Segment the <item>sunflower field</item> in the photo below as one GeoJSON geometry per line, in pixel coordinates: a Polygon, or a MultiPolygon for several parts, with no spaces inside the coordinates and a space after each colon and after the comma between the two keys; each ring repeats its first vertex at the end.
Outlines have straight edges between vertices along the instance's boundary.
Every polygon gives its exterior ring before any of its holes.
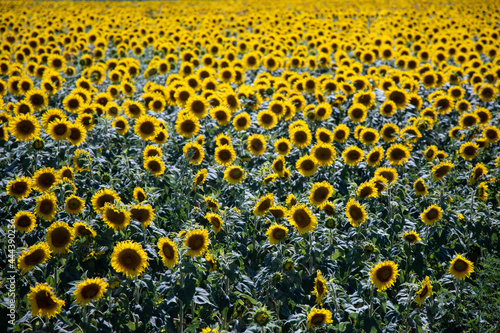
{"type": "Polygon", "coordinates": [[[17,332],[500,332],[500,242],[499,238],[500,170],[500,3],[496,1],[320,1],[237,0],[146,2],[0,1],[0,252],[0,327],[17,332]]]}

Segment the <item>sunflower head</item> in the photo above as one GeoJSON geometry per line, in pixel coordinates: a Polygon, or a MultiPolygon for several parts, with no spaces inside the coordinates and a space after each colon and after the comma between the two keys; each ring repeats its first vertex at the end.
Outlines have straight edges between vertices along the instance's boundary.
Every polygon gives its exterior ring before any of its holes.
{"type": "Polygon", "coordinates": [[[62,300],[58,299],[54,293],[52,288],[46,283],[38,284],[34,287],[30,287],[30,293],[28,294],[28,298],[30,305],[31,309],[31,313],[34,317],[37,316],[43,316],[49,318],[53,317],[59,313],[60,313],[62,308],[66,303],[62,300]]]}
{"type": "Polygon", "coordinates": [[[470,274],[474,272],[474,266],[472,262],[468,260],[460,254],[457,254],[450,262],[450,264],[449,273],[455,277],[457,279],[462,280],[466,278],[466,277],[470,277],[470,274]]]}
{"type": "Polygon", "coordinates": [[[184,240],[183,245],[187,247],[188,249],[186,254],[193,257],[196,256],[202,256],[208,249],[209,242],[208,231],[204,229],[196,229],[187,233],[184,240]]]}
{"type": "Polygon", "coordinates": [[[371,272],[370,277],[372,284],[374,284],[378,291],[382,291],[388,288],[393,285],[396,281],[397,276],[399,275],[398,268],[397,264],[391,261],[386,261],[378,264],[372,268],[371,272]]]}
{"type": "Polygon", "coordinates": [[[120,242],[116,245],[111,256],[111,264],[114,269],[118,272],[123,273],[129,278],[133,277],[138,276],[145,270],[148,265],[148,261],[147,254],[139,243],[138,243],[129,240],[120,242]]]}
{"type": "Polygon", "coordinates": [[[77,303],[78,303],[82,306],[86,305],[93,301],[101,299],[106,291],[109,284],[105,282],[103,278],[91,278],[93,279],[88,279],[80,283],[76,286],[76,290],[74,291],[74,295],[77,303]]]}

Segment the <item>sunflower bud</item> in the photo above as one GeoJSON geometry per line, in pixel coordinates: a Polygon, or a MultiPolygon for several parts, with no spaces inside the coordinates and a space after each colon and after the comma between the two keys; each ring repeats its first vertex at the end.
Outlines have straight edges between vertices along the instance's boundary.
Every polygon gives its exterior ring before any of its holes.
{"type": "Polygon", "coordinates": [[[279,272],[275,272],[272,277],[272,282],[273,284],[277,284],[277,283],[281,282],[282,278],[282,274],[279,272]]]}
{"type": "Polygon", "coordinates": [[[254,321],[260,326],[266,326],[269,322],[271,318],[271,314],[267,309],[265,306],[263,307],[257,308],[253,317],[254,321]]]}
{"type": "Polygon", "coordinates": [[[376,249],[376,246],[372,243],[367,243],[365,244],[363,249],[365,254],[369,254],[373,253],[376,249]]]}
{"type": "Polygon", "coordinates": [[[38,138],[33,141],[33,147],[38,150],[40,150],[44,148],[45,144],[44,140],[40,138],[38,138]]]}
{"type": "Polygon", "coordinates": [[[275,91],[274,88],[270,87],[265,90],[267,91],[265,91],[268,96],[269,96],[273,95],[275,91]]]}
{"type": "Polygon", "coordinates": [[[336,224],[336,222],[334,218],[327,218],[325,221],[325,226],[330,229],[331,229],[335,228],[336,224]]]}

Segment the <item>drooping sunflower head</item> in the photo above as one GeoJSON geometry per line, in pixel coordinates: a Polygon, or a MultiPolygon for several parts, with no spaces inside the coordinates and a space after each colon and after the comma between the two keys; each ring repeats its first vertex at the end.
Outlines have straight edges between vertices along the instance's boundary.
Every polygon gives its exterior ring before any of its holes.
{"type": "Polygon", "coordinates": [[[446,176],[451,170],[454,166],[454,164],[448,161],[445,161],[441,162],[432,168],[432,173],[433,179],[437,181],[440,180],[446,176]]]}
{"type": "Polygon", "coordinates": [[[94,237],[97,235],[95,231],[88,225],[86,223],[80,222],[76,222],[73,226],[73,228],[75,236],[90,237],[94,237]]]}
{"type": "Polygon", "coordinates": [[[25,274],[36,266],[44,263],[51,258],[51,252],[50,248],[47,243],[41,242],[31,246],[20,255],[17,262],[19,270],[20,268],[23,274],[25,274]]]}
{"type": "Polygon", "coordinates": [[[273,193],[269,193],[264,196],[263,195],[255,205],[253,211],[254,215],[259,216],[261,216],[265,214],[274,204],[274,197],[273,193]]]}
{"type": "Polygon", "coordinates": [[[396,281],[397,276],[399,275],[397,263],[396,265],[393,261],[386,261],[378,264],[372,268],[371,272],[370,277],[372,284],[374,284],[378,291],[382,291],[392,286],[396,281]]]}
{"type": "Polygon", "coordinates": [[[366,221],[367,217],[367,213],[363,205],[358,202],[352,198],[351,198],[347,204],[345,209],[345,213],[351,225],[355,227],[359,227],[360,223],[362,223],[366,221]]]}
{"type": "Polygon", "coordinates": [[[428,276],[427,275],[422,283],[421,287],[416,293],[415,302],[416,302],[421,306],[424,300],[428,297],[434,293],[432,291],[433,287],[431,284],[428,276]]]}
{"type": "Polygon", "coordinates": [[[39,316],[43,316],[49,318],[53,317],[59,313],[60,313],[62,308],[66,303],[62,300],[58,299],[54,293],[52,288],[46,283],[41,284],[37,284],[35,287],[31,286],[30,289],[31,290],[28,295],[28,299],[30,303],[31,313],[34,317],[39,316]]]}
{"type": "Polygon", "coordinates": [[[328,291],[326,284],[326,280],[324,279],[320,270],[317,270],[317,275],[314,281],[314,288],[312,292],[312,293],[316,295],[316,303],[321,305],[323,297],[325,297],[328,291]]]}
{"type": "Polygon", "coordinates": [[[159,252],[160,256],[161,257],[163,262],[167,267],[172,268],[178,263],[178,258],[179,256],[177,247],[174,242],[167,237],[164,237],[160,238],[157,245],[158,245],[159,252]]]}
{"type": "Polygon", "coordinates": [[[424,181],[422,178],[420,178],[415,181],[413,186],[414,188],[415,193],[418,195],[426,196],[428,193],[428,191],[424,181]]]}

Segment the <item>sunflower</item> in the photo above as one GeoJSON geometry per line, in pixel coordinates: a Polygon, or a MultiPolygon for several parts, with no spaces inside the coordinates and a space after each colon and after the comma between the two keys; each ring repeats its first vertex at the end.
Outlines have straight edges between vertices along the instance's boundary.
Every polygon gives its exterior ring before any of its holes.
{"type": "Polygon", "coordinates": [[[316,160],[319,166],[329,166],[333,164],[336,157],[336,153],[334,145],[322,143],[317,143],[319,144],[314,145],[311,150],[311,154],[316,160]]]}
{"type": "Polygon", "coordinates": [[[126,228],[130,224],[131,218],[131,214],[128,210],[124,209],[117,208],[112,204],[106,203],[102,211],[102,218],[105,223],[111,228],[115,231],[118,231],[126,228]]]}
{"type": "Polygon", "coordinates": [[[373,198],[378,197],[378,191],[375,185],[372,181],[368,181],[363,183],[358,186],[357,192],[357,196],[360,200],[369,198],[373,198]]]}
{"type": "Polygon", "coordinates": [[[82,109],[85,104],[85,102],[81,95],[72,93],[64,98],[63,103],[64,109],[69,112],[74,113],[79,113],[82,109]]]}
{"type": "Polygon", "coordinates": [[[160,238],[157,244],[159,251],[160,256],[163,262],[167,267],[172,268],[178,263],[178,251],[177,247],[173,241],[169,238],[167,237],[164,237],[160,238]]]}
{"type": "Polygon", "coordinates": [[[41,284],[37,284],[34,288],[32,285],[30,288],[30,293],[28,293],[27,297],[30,303],[31,313],[33,317],[39,316],[43,316],[49,318],[53,317],[60,313],[62,308],[66,303],[62,300],[58,299],[54,293],[52,288],[46,283],[41,284]]]}
{"type": "Polygon", "coordinates": [[[485,84],[481,84],[479,88],[478,90],[477,88],[477,94],[482,102],[488,102],[493,101],[496,99],[497,95],[497,89],[491,84],[487,83],[485,84]]]}
{"type": "Polygon", "coordinates": [[[144,168],[148,171],[155,177],[157,177],[163,174],[165,170],[165,165],[161,157],[157,156],[150,156],[152,157],[147,157],[144,161],[144,168]]]}
{"type": "Polygon", "coordinates": [[[200,127],[200,125],[198,119],[189,115],[179,115],[176,122],[176,130],[179,135],[186,138],[190,138],[197,135],[199,131],[200,127]]]}
{"type": "Polygon", "coordinates": [[[129,126],[128,122],[126,118],[122,116],[118,116],[113,120],[112,125],[116,132],[121,135],[125,135],[129,130],[129,126]]]}
{"type": "Polygon", "coordinates": [[[281,138],[277,140],[276,140],[274,144],[275,149],[278,154],[282,156],[285,156],[289,154],[292,148],[291,142],[287,139],[285,138],[281,138]]]}
{"type": "Polygon", "coordinates": [[[234,166],[229,166],[224,172],[224,179],[230,184],[242,183],[246,176],[246,173],[244,169],[239,166],[232,165],[234,166]]]}
{"type": "Polygon", "coordinates": [[[438,113],[443,115],[449,113],[453,109],[454,105],[452,98],[446,95],[442,95],[437,97],[436,98],[432,104],[433,107],[438,113]]]}
{"type": "Polygon", "coordinates": [[[464,113],[460,116],[459,120],[459,124],[461,129],[462,129],[470,128],[480,123],[480,118],[474,113],[464,113]]]}
{"type": "Polygon", "coordinates": [[[135,204],[130,207],[130,212],[131,218],[136,220],[140,222],[145,229],[151,223],[155,216],[156,215],[151,205],[147,205],[135,204]]]}
{"type": "Polygon", "coordinates": [[[399,109],[403,109],[408,105],[409,101],[409,95],[402,89],[398,88],[394,86],[389,89],[385,94],[386,96],[386,100],[388,100],[394,102],[399,109]]]}
{"type": "Polygon", "coordinates": [[[316,303],[321,305],[323,304],[322,300],[326,295],[328,291],[326,284],[326,280],[322,277],[322,274],[320,270],[317,270],[317,275],[314,281],[314,288],[312,292],[312,294],[316,294],[316,303]]]}
{"type": "Polygon", "coordinates": [[[381,167],[376,170],[374,175],[376,176],[380,176],[384,177],[387,181],[387,184],[391,184],[397,181],[398,177],[398,174],[396,169],[392,168],[381,167]]]}
{"type": "Polygon", "coordinates": [[[376,266],[372,268],[371,272],[370,277],[372,284],[374,284],[378,291],[382,291],[388,288],[393,285],[396,281],[397,276],[399,275],[398,270],[398,266],[392,261],[386,261],[377,264],[376,266]]]}
{"type": "Polygon", "coordinates": [[[56,119],[48,124],[47,132],[51,137],[53,139],[57,141],[59,141],[67,139],[71,133],[70,130],[70,126],[72,125],[70,121],[64,118],[65,119],[56,119]]]}
{"type": "Polygon", "coordinates": [[[319,309],[313,308],[311,312],[308,314],[307,319],[307,326],[308,328],[315,327],[319,326],[323,324],[329,324],[333,322],[332,319],[332,315],[330,311],[325,309],[319,309]]]}
{"type": "Polygon", "coordinates": [[[253,209],[253,214],[257,216],[261,216],[265,214],[274,204],[274,197],[273,193],[269,193],[264,196],[263,195],[255,205],[253,209]]]}
{"type": "Polygon", "coordinates": [[[397,105],[392,101],[390,100],[388,100],[381,104],[380,109],[380,114],[383,116],[388,117],[392,117],[397,109],[397,105]]]}
{"type": "Polygon", "coordinates": [[[189,162],[191,164],[199,165],[203,161],[205,154],[203,147],[199,144],[195,142],[188,142],[183,148],[183,152],[184,156],[189,162]]]}
{"type": "Polygon", "coordinates": [[[443,211],[442,208],[434,204],[425,209],[423,213],[420,214],[420,217],[423,222],[428,225],[432,225],[436,222],[440,220],[441,220],[443,211]]]}
{"type": "Polygon", "coordinates": [[[81,222],[76,222],[75,224],[74,222],[73,228],[75,236],[77,236],[90,237],[88,236],[96,237],[97,234],[96,233],[92,228],[85,223],[81,222]]]}
{"type": "Polygon", "coordinates": [[[68,134],[67,139],[73,146],[77,146],[81,144],[85,141],[87,132],[85,128],[80,123],[76,123],[74,124],[70,124],[68,128],[69,132],[69,136],[68,134]]]}
{"type": "Polygon", "coordinates": [[[408,147],[402,144],[393,144],[388,149],[386,153],[386,157],[390,164],[394,166],[395,165],[402,165],[408,162],[408,160],[411,155],[409,150],[408,147]]]}
{"type": "Polygon", "coordinates": [[[159,130],[158,121],[154,116],[142,115],[141,117],[137,118],[135,122],[134,129],[135,134],[139,136],[142,140],[146,141],[154,138],[157,134],[159,130]]]}
{"type": "Polygon", "coordinates": [[[153,145],[148,145],[144,148],[143,153],[143,158],[146,159],[146,158],[155,156],[162,157],[163,155],[163,153],[160,147],[153,145]]]}
{"type": "Polygon", "coordinates": [[[282,206],[272,206],[269,210],[269,211],[273,216],[273,217],[277,219],[281,218],[285,218],[287,214],[287,210],[286,207],[282,206]]]}
{"type": "Polygon", "coordinates": [[[198,171],[193,180],[193,184],[195,187],[201,185],[206,181],[207,175],[207,169],[205,168],[199,171],[198,171]]]}
{"type": "Polygon", "coordinates": [[[394,142],[398,137],[399,129],[400,128],[396,125],[391,123],[388,123],[384,125],[380,131],[380,134],[385,142],[390,143],[394,142]]]}
{"type": "Polygon", "coordinates": [[[421,238],[420,238],[418,233],[412,230],[412,231],[405,232],[403,236],[403,239],[409,243],[412,244],[418,241],[421,241],[421,238]]]}
{"type": "Polygon", "coordinates": [[[451,275],[453,275],[456,279],[463,280],[467,277],[470,277],[470,274],[474,272],[474,266],[472,262],[468,260],[460,254],[457,254],[454,259],[453,258],[450,262],[450,267],[448,271],[451,275]]]}
{"type": "Polygon", "coordinates": [[[318,143],[322,143],[329,144],[333,142],[334,140],[334,136],[332,132],[325,128],[321,127],[317,129],[315,133],[315,137],[318,143]]]}
{"type": "Polygon", "coordinates": [[[347,204],[345,209],[345,213],[351,225],[355,227],[359,227],[360,223],[364,223],[366,221],[367,217],[367,213],[364,207],[364,205],[362,205],[352,198],[351,197],[349,201],[347,204]]]}
{"type": "Polygon", "coordinates": [[[491,126],[487,126],[483,128],[482,134],[488,143],[495,143],[500,140],[500,131],[496,126],[492,125],[491,126]]]}
{"type": "Polygon", "coordinates": [[[72,196],[67,197],[65,201],[65,211],[69,214],[81,214],[83,211],[85,205],[85,201],[82,200],[82,199],[75,195],[70,195],[72,196]]]}
{"type": "Polygon", "coordinates": [[[44,108],[48,106],[48,99],[46,95],[42,90],[36,89],[32,89],[26,93],[25,98],[26,101],[30,102],[36,111],[39,111],[44,108]]]}
{"type": "Polygon", "coordinates": [[[36,218],[34,214],[28,211],[20,211],[18,212],[17,212],[14,218],[14,223],[15,229],[21,233],[30,233],[36,226],[36,218]]]}
{"type": "Polygon", "coordinates": [[[358,123],[362,122],[366,119],[367,113],[367,108],[362,104],[358,103],[354,103],[348,110],[348,115],[350,120],[354,123],[358,123]]]}
{"type": "Polygon", "coordinates": [[[303,156],[297,160],[296,165],[295,165],[297,170],[301,175],[305,177],[309,177],[315,174],[317,170],[318,164],[318,162],[314,156],[306,155],[303,156]]]}
{"type": "Polygon", "coordinates": [[[480,120],[480,124],[484,126],[488,125],[492,118],[491,112],[487,109],[483,107],[480,107],[475,109],[474,113],[478,116],[480,120]]]}
{"type": "Polygon", "coordinates": [[[367,145],[372,145],[376,144],[379,140],[379,133],[375,130],[371,128],[365,128],[360,132],[359,136],[359,140],[364,144],[367,145]]]}
{"type": "Polygon", "coordinates": [[[416,302],[421,306],[424,300],[429,296],[433,294],[432,289],[434,288],[431,284],[428,276],[427,275],[422,283],[421,287],[416,293],[415,302],[416,302]]]}
{"type": "Polygon", "coordinates": [[[202,119],[203,118],[208,114],[209,104],[206,100],[206,99],[201,96],[197,95],[192,95],[188,100],[185,105],[185,108],[189,113],[191,115],[198,119],[202,119]]]}
{"type": "Polygon", "coordinates": [[[416,195],[420,195],[425,196],[428,194],[428,191],[424,181],[422,180],[424,179],[419,178],[414,182],[413,187],[416,195]]]}
{"type": "Polygon", "coordinates": [[[77,303],[83,306],[88,305],[91,301],[95,301],[100,299],[104,296],[104,292],[106,292],[109,285],[103,278],[91,278],[93,279],[88,279],[80,283],[76,287],[76,289],[73,294],[74,294],[77,303]]]}
{"type": "Polygon", "coordinates": [[[384,156],[384,152],[382,147],[375,147],[367,154],[366,158],[366,162],[368,166],[374,167],[378,166],[382,160],[384,156]]]}
{"type": "Polygon", "coordinates": [[[259,156],[263,155],[266,150],[266,142],[264,136],[260,134],[254,134],[250,136],[249,136],[247,140],[247,147],[251,154],[255,156],[259,156]]]}
{"type": "Polygon", "coordinates": [[[235,116],[233,120],[233,125],[236,131],[243,131],[247,129],[251,124],[251,119],[248,113],[244,112],[235,116]]]}
{"type": "Polygon", "coordinates": [[[438,150],[437,146],[433,145],[430,145],[424,152],[424,156],[427,161],[430,162],[436,157],[438,150]]]}
{"type": "Polygon", "coordinates": [[[33,177],[33,184],[35,189],[40,192],[46,192],[58,183],[59,179],[59,173],[52,168],[43,168],[36,171],[33,177]]]}
{"type": "Polygon", "coordinates": [[[364,157],[364,152],[359,148],[355,146],[350,146],[343,151],[342,156],[344,160],[344,164],[345,163],[351,166],[355,166],[356,165],[362,161],[364,157]]]}
{"type": "Polygon", "coordinates": [[[218,147],[217,147],[214,154],[215,160],[219,165],[226,166],[230,165],[236,158],[236,154],[233,147],[230,145],[223,145],[218,147]]]}
{"type": "Polygon", "coordinates": [[[465,160],[470,161],[475,158],[478,154],[479,150],[479,147],[477,143],[469,142],[467,142],[462,144],[459,150],[459,153],[465,160]]]}
{"type": "Polygon", "coordinates": [[[286,169],[286,163],[285,158],[281,155],[280,155],[273,161],[272,165],[272,168],[275,173],[281,176],[283,175],[286,169]]]}
{"type": "Polygon", "coordinates": [[[225,106],[233,113],[240,109],[241,107],[240,101],[238,97],[232,90],[233,89],[228,89],[228,91],[224,92],[219,96],[222,97],[222,98],[224,106],[225,106]]]}
{"type": "Polygon", "coordinates": [[[137,101],[133,101],[129,99],[127,99],[122,105],[122,107],[127,117],[132,118],[139,118],[145,114],[145,108],[143,104],[137,101]]]}
{"type": "Polygon", "coordinates": [[[488,191],[487,193],[488,187],[487,182],[481,182],[478,187],[477,189],[478,191],[478,199],[484,201],[486,201],[488,197],[488,191]]]}
{"type": "Polygon", "coordinates": [[[43,264],[49,259],[51,258],[51,252],[50,248],[47,243],[41,242],[31,246],[26,250],[22,252],[17,261],[18,268],[22,270],[22,274],[25,274],[36,266],[43,264]]]}
{"type": "Polygon", "coordinates": [[[267,110],[263,110],[259,112],[257,116],[258,125],[265,129],[271,129],[273,128],[277,125],[278,121],[278,117],[272,112],[267,110]]]}
{"type": "Polygon", "coordinates": [[[6,190],[8,195],[16,197],[18,199],[22,199],[26,198],[31,194],[33,182],[30,178],[22,176],[24,177],[17,177],[14,179],[10,180],[7,186],[6,190]]]}
{"type": "Polygon", "coordinates": [[[314,184],[310,192],[308,199],[312,205],[321,209],[334,192],[333,186],[324,180],[323,182],[318,182],[314,184]]]}
{"type": "Polygon", "coordinates": [[[108,203],[113,204],[116,202],[121,202],[120,198],[118,194],[115,190],[105,188],[100,190],[93,195],[91,200],[93,208],[96,213],[103,213],[105,205],[108,203]]]}
{"type": "Polygon", "coordinates": [[[75,237],[74,233],[73,228],[69,226],[66,222],[59,221],[51,224],[51,225],[46,231],[46,242],[49,246],[52,251],[56,254],[63,254],[67,253],[69,248],[75,237]]]}
{"type": "Polygon", "coordinates": [[[205,215],[205,219],[207,219],[210,223],[212,225],[212,229],[216,235],[222,229],[223,221],[219,214],[215,213],[208,213],[205,215]]]}
{"type": "Polygon", "coordinates": [[[411,125],[402,129],[400,133],[400,137],[404,139],[406,142],[410,142],[413,143],[419,140],[422,136],[421,132],[419,130],[416,126],[411,125]]]}
{"type": "Polygon", "coordinates": [[[115,247],[111,256],[111,264],[114,269],[119,273],[123,273],[129,278],[135,277],[140,275],[144,271],[148,265],[148,261],[147,254],[139,243],[128,240],[117,243],[115,247]]]}
{"type": "Polygon", "coordinates": [[[19,141],[29,141],[40,136],[41,127],[38,120],[35,115],[27,114],[25,115],[19,115],[13,118],[8,124],[8,128],[14,137],[19,141]]]}
{"type": "Polygon", "coordinates": [[[432,168],[432,176],[435,181],[439,181],[440,180],[448,174],[454,166],[454,164],[448,161],[443,161],[445,162],[441,162],[437,165],[432,168]]]}
{"type": "Polygon", "coordinates": [[[219,205],[214,199],[210,197],[206,197],[205,199],[205,203],[207,207],[208,208],[215,211],[219,209],[219,205]]]}
{"type": "Polygon", "coordinates": [[[196,229],[192,231],[187,233],[184,240],[183,245],[189,249],[186,254],[192,257],[197,256],[201,256],[208,250],[208,246],[210,242],[209,239],[208,231],[204,229],[196,229]]]}
{"type": "Polygon", "coordinates": [[[297,127],[292,128],[290,132],[290,140],[293,145],[298,148],[303,148],[307,146],[311,143],[312,137],[311,133],[308,127],[297,126],[297,127]]]}
{"type": "Polygon", "coordinates": [[[38,197],[35,210],[35,214],[45,220],[50,221],[54,218],[58,210],[57,199],[54,193],[45,193],[38,197]]]}
{"type": "Polygon", "coordinates": [[[80,114],[75,121],[75,124],[79,124],[81,125],[88,131],[92,130],[95,127],[96,123],[92,114],[80,114]]]}
{"type": "Polygon", "coordinates": [[[224,126],[228,124],[231,119],[231,112],[226,108],[222,106],[218,106],[220,107],[211,108],[210,112],[210,116],[217,121],[217,122],[220,126],[224,126]]]}
{"type": "Polygon", "coordinates": [[[309,232],[315,229],[318,223],[316,218],[309,209],[303,204],[299,204],[291,207],[288,214],[288,220],[291,225],[295,227],[300,234],[304,234],[309,232]]]}

